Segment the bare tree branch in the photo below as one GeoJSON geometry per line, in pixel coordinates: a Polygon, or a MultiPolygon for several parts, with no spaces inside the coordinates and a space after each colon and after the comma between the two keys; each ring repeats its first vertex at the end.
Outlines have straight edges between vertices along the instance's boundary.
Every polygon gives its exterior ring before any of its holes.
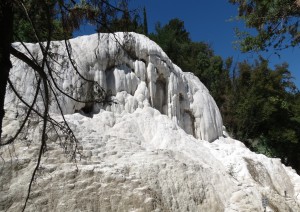
{"type": "Polygon", "coordinates": [[[28,110],[25,118],[22,122],[22,124],[20,128],[18,130],[14,137],[10,139],[5,143],[0,143],[0,146],[4,146],[10,144],[15,141],[15,140],[22,131],[25,125],[26,124],[36,102],[40,88],[41,81],[40,78],[37,84],[37,87],[35,95],[31,105],[30,106],[28,110]]]}

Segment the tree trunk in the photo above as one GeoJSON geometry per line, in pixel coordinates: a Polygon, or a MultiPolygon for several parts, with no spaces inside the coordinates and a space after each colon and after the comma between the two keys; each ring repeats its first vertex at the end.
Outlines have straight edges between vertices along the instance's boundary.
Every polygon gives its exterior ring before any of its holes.
{"type": "Polygon", "coordinates": [[[0,7],[0,27],[1,31],[0,36],[0,142],[1,144],[2,127],[2,123],[4,116],[5,113],[4,108],[4,104],[7,82],[8,82],[9,72],[12,66],[12,65],[10,61],[10,47],[12,42],[13,34],[13,14],[12,1],[10,0],[1,0],[0,7]]]}

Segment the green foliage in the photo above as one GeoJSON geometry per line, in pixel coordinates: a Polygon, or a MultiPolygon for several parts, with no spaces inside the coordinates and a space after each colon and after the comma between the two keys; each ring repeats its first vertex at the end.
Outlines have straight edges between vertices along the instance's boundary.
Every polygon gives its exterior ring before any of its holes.
{"type": "Polygon", "coordinates": [[[299,141],[300,137],[299,131],[300,127],[299,116],[299,95],[293,82],[287,64],[276,66],[274,70],[270,69],[268,65],[268,61],[261,58],[252,65],[245,62],[238,64],[238,75],[233,82],[233,95],[230,95],[229,102],[228,114],[223,115],[224,122],[235,138],[244,141],[246,145],[255,151],[265,154],[272,157],[280,157],[284,163],[292,166],[299,171],[300,158],[298,157],[300,145],[299,141]]]}
{"type": "Polygon", "coordinates": [[[57,17],[57,10],[56,6],[57,2],[56,0],[43,1],[39,0],[29,0],[24,2],[24,6],[20,7],[15,7],[14,12],[14,40],[17,41],[29,42],[46,41],[50,33],[51,37],[50,40],[58,40],[67,39],[71,37],[71,33],[69,32],[64,33],[64,32],[61,20],[57,17]],[[34,32],[34,28],[36,29],[34,32]]]}
{"type": "Polygon", "coordinates": [[[179,65],[184,69],[186,69],[187,68],[185,62],[184,64],[185,55],[180,54],[186,51],[189,47],[189,43],[191,42],[189,37],[189,33],[185,30],[184,26],[184,22],[178,19],[172,19],[168,24],[163,27],[158,23],[155,28],[156,32],[155,34],[150,34],[149,37],[156,42],[157,42],[173,61],[175,63],[179,65]]]}
{"type": "Polygon", "coordinates": [[[260,50],[266,50],[270,47],[274,47],[276,50],[298,45],[300,41],[300,31],[299,24],[300,6],[299,1],[291,0],[265,0],[261,1],[255,0],[229,0],[229,2],[238,6],[239,12],[238,17],[243,20],[248,28],[256,29],[257,33],[254,35],[247,33],[237,31],[237,35],[241,40],[241,48],[243,51],[260,50]]]}
{"type": "MultiPolygon", "coordinates": [[[[16,5],[14,13],[14,40],[17,41],[32,42],[45,41],[49,39],[49,35],[51,35],[51,40],[62,40],[71,38],[72,34],[75,30],[79,29],[82,24],[88,24],[96,26],[96,32],[115,32],[119,31],[144,33],[145,28],[141,22],[139,14],[135,11],[130,11],[128,8],[128,0],[119,1],[117,6],[112,6],[109,1],[88,0],[72,1],[71,2],[58,0],[28,0],[22,5],[16,5]]],[[[147,24],[147,18],[145,13],[144,22],[147,24]]]]}
{"type": "MultiPolygon", "coordinates": [[[[147,30],[145,33],[145,26],[141,22],[140,14],[135,11],[130,11],[128,7],[128,1],[126,0],[125,1],[121,1],[119,7],[120,10],[116,11],[111,11],[111,8],[106,4],[102,2],[101,9],[105,13],[101,13],[99,21],[97,23],[97,27],[96,31],[98,32],[102,32],[109,33],[121,31],[124,32],[135,32],[143,34],[148,33],[147,30]]],[[[144,9],[144,24],[147,24],[147,20],[145,8],[144,9]]]]}

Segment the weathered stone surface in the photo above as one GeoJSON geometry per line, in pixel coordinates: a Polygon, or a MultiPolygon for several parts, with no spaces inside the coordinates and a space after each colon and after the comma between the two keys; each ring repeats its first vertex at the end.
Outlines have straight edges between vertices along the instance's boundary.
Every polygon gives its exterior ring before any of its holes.
{"type": "MultiPolygon", "coordinates": [[[[114,35],[106,34],[84,36],[70,40],[71,51],[74,64],[70,62],[64,42],[52,42],[51,49],[53,61],[49,62],[55,71],[52,75],[57,87],[72,97],[83,101],[97,99],[97,87],[81,77],[98,82],[106,91],[112,95],[117,104],[104,107],[98,104],[93,105],[76,102],[58,91],[58,98],[64,114],[71,114],[84,108],[96,112],[103,108],[109,111],[120,113],[124,111],[132,113],[138,108],[151,106],[175,121],[188,133],[200,139],[212,141],[222,136],[222,121],[220,113],[213,99],[206,88],[197,77],[190,73],[185,73],[171,61],[158,45],[144,36],[132,33],[128,34],[118,33],[114,35]],[[79,74],[75,70],[73,64],[77,67],[79,74]]],[[[13,57],[13,67],[10,78],[15,82],[16,88],[20,91],[22,96],[27,98],[29,102],[34,98],[36,79],[34,73],[27,65],[13,57]]],[[[42,57],[38,44],[28,44],[28,48],[33,56],[38,62],[42,57]]],[[[12,92],[7,92],[7,101],[18,105],[19,101],[12,92]]],[[[60,113],[53,96],[51,107],[51,112],[60,113]]],[[[16,43],[15,46],[26,52],[21,45],[16,43]]]]}
{"type": "MultiPolygon", "coordinates": [[[[88,106],[74,102],[61,95],[58,99],[62,104],[66,119],[79,141],[78,147],[80,151],[75,160],[71,160],[62,147],[61,138],[50,126],[47,132],[47,148],[36,176],[26,211],[177,211],[209,211],[213,212],[224,211],[228,212],[239,211],[263,211],[262,198],[267,196],[269,204],[266,211],[300,211],[300,177],[290,168],[283,165],[279,159],[272,159],[251,152],[240,142],[227,137],[222,137],[222,122],[218,109],[207,90],[199,80],[191,74],[181,72],[179,68],[172,63],[156,44],[141,35],[131,34],[131,49],[133,53],[129,56],[122,51],[117,53],[117,47],[112,38],[105,34],[100,36],[99,47],[97,35],[87,36],[72,40],[73,52],[77,64],[84,76],[98,81],[102,86],[111,91],[118,103],[111,106],[92,105],[92,109],[94,113],[92,118],[74,112],[88,106]],[[112,59],[111,55],[118,55],[117,59],[112,59]]],[[[31,116],[30,125],[14,144],[0,148],[0,211],[20,211],[25,201],[29,182],[37,159],[40,143],[41,124],[36,116],[31,116]]],[[[58,75],[62,74],[64,78],[57,78],[57,83],[71,95],[83,99],[93,92],[91,86],[76,77],[67,61],[63,59],[64,48],[59,41],[52,44],[58,53],[57,60],[65,62],[58,75]]],[[[12,93],[8,91],[6,116],[4,121],[3,138],[7,139],[15,133],[22,121],[19,114],[24,110],[12,93]]],[[[23,97],[30,101],[32,97],[34,78],[27,67],[15,59],[11,77],[19,90],[23,91],[23,97]]],[[[28,44],[34,55],[38,55],[37,45],[28,44]]],[[[53,113],[57,112],[57,107],[53,103],[50,108],[53,113]]],[[[61,115],[52,115],[58,121],[62,121],[61,115]]],[[[119,33],[120,41],[124,42],[124,35],[119,33]]]]}

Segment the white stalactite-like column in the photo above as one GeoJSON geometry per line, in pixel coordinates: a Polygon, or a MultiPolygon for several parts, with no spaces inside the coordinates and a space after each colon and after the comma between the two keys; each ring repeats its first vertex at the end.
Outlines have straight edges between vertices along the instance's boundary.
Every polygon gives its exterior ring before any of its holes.
{"type": "MultiPolygon", "coordinates": [[[[132,113],[138,108],[149,107],[153,107],[173,120],[188,133],[193,135],[197,138],[209,141],[212,141],[223,135],[222,120],[218,107],[206,88],[197,77],[190,73],[185,73],[171,61],[158,45],[143,35],[132,33],[126,35],[122,33],[116,33],[115,36],[107,34],[84,36],[69,40],[72,47],[72,56],[80,73],[89,80],[93,80],[99,83],[108,93],[112,95],[117,104],[101,106],[99,105],[93,105],[94,112],[98,112],[102,108],[118,113],[127,112],[132,113]],[[124,44],[124,48],[120,47],[119,43],[124,44]],[[118,37],[118,41],[114,40],[118,37]]],[[[67,93],[71,96],[84,101],[94,96],[89,92],[95,92],[92,85],[79,77],[69,60],[66,56],[55,58],[59,63],[53,63],[54,69],[57,70],[56,76],[56,83],[67,93]],[[62,67],[58,64],[64,64],[62,67]]],[[[24,91],[25,98],[31,99],[34,92],[34,86],[32,82],[33,72],[27,67],[20,61],[12,57],[13,65],[11,80],[17,82],[20,78],[26,83],[17,83],[16,86],[19,91],[24,91]]],[[[84,103],[78,103],[61,94],[58,98],[65,114],[73,113],[86,106],[84,103]]],[[[65,49],[64,42],[56,41],[51,43],[58,47],[53,49],[54,53],[58,55],[64,55],[66,51],[65,49]]],[[[35,57],[40,57],[36,43],[29,46],[29,49],[35,57]]],[[[7,100],[17,101],[17,98],[9,90],[7,100]]],[[[58,113],[59,111],[56,104],[50,104],[51,112],[58,113]]],[[[24,50],[20,43],[15,43],[14,46],[23,52],[24,50]]]]}

